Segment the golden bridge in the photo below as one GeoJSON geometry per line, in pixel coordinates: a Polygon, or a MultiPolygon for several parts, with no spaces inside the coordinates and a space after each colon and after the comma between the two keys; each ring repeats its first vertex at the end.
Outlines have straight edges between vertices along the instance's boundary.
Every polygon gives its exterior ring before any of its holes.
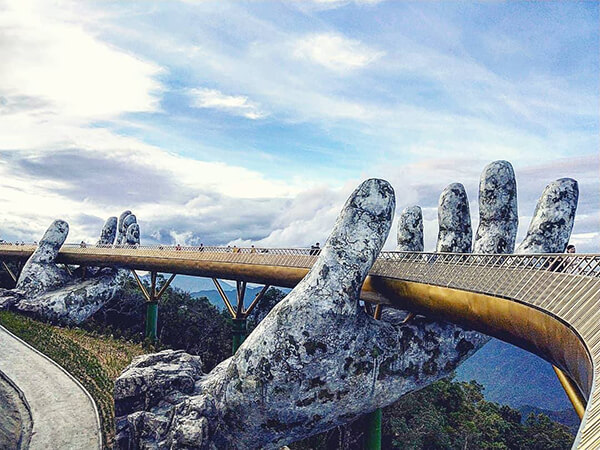
{"type": "MultiPolygon", "coordinates": [[[[597,307],[600,297],[600,255],[564,254],[492,255],[477,254],[381,252],[362,287],[361,298],[366,302],[387,306],[447,321],[483,332],[536,354],[554,365],[559,378],[582,420],[574,448],[597,450],[600,446],[600,311],[597,307]]],[[[92,267],[118,266],[131,269],[149,303],[154,305],[176,274],[212,277],[232,317],[240,319],[250,312],[269,285],[293,287],[305,276],[317,257],[310,249],[140,246],[128,247],[64,245],[58,254],[57,263],[92,267]],[[237,281],[238,304],[232,306],[220,287],[217,278],[237,281]],[[260,283],[266,286],[245,310],[243,298],[246,283],[260,283]],[[150,271],[151,275],[150,292],[143,285],[134,270],[150,271]],[[160,290],[156,288],[157,272],[173,274],[160,290]]],[[[37,247],[30,245],[0,244],[0,260],[25,261],[37,247]]]]}

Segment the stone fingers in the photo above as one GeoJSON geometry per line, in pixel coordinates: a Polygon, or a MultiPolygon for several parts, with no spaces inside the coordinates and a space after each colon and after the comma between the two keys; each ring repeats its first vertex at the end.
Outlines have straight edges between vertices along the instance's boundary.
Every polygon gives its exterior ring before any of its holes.
{"type": "Polygon", "coordinates": [[[459,183],[452,183],[445,188],[440,197],[438,211],[439,231],[436,252],[470,253],[472,244],[472,230],[468,199],[464,186],[459,183]]]}
{"type": "Polygon", "coordinates": [[[516,253],[563,253],[568,243],[573,226],[579,193],[577,181],[569,178],[562,178],[550,183],[544,190],[538,202],[526,236],[517,249],[516,253]]]}
{"type": "Polygon", "coordinates": [[[480,179],[479,190],[479,222],[474,245],[474,253],[513,253],[518,224],[518,214],[516,180],[512,165],[506,161],[494,161],[485,167],[480,179]]]}
{"type": "Polygon", "coordinates": [[[124,227],[124,221],[126,217],[132,214],[133,213],[129,210],[125,210],[127,211],[122,212],[118,220],[118,227],[117,240],[114,244],[119,244],[123,243],[125,238],[126,232],[126,227],[124,227]]]}
{"type": "Polygon", "coordinates": [[[117,228],[118,232],[116,242],[116,244],[123,245],[139,245],[140,241],[140,231],[136,216],[127,210],[120,215],[117,228]]]}
{"type": "Polygon", "coordinates": [[[109,217],[106,221],[101,232],[100,238],[97,244],[104,246],[108,246],[112,245],[115,241],[117,233],[117,217],[109,217]]]}
{"type": "Polygon", "coordinates": [[[423,227],[423,220],[422,211],[419,206],[411,206],[404,209],[401,213],[399,217],[397,229],[397,250],[400,251],[421,252],[424,250],[423,227]]]}
{"type": "Polygon", "coordinates": [[[126,245],[139,245],[140,241],[140,231],[138,223],[131,223],[127,228],[125,240],[126,245]]]}

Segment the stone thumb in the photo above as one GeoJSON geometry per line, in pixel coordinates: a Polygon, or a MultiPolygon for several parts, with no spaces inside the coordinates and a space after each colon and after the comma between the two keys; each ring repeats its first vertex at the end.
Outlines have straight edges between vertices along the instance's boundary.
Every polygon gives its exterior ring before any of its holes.
{"type": "Polygon", "coordinates": [[[50,263],[54,261],[60,249],[67,237],[69,230],[69,226],[67,222],[62,220],[55,220],[48,228],[41,240],[40,240],[37,248],[32,255],[29,261],[33,263],[50,263]]]}
{"type": "Polygon", "coordinates": [[[379,179],[367,179],[349,197],[337,219],[331,234],[320,253],[319,257],[301,284],[295,290],[310,290],[312,295],[328,297],[343,310],[350,312],[357,310],[359,292],[363,282],[381,250],[389,233],[395,208],[395,198],[393,189],[387,181],[379,179]]]}

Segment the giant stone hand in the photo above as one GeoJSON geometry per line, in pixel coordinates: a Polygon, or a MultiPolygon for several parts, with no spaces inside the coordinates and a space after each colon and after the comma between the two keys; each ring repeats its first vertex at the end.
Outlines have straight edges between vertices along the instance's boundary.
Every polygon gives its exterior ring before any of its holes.
{"type": "MultiPolygon", "coordinates": [[[[55,262],[59,251],[66,239],[69,231],[67,222],[57,219],[49,227],[32,255],[25,264],[17,281],[15,289],[9,292],[5,292],[4,296],[13,307],[22,312],[29,313],[53,322],[76,324],[80,323],[92,315],[116,294],[128,272],[124,269],[112,268],[81,268],[71,273],[55,262]],[[82,276],[85,269],[85,278],[82,276]]],[[[112,246],[115,241],[130,245],[139,244],[139,227],[135,218],[130,211],[126,211],[118,225],[116,217],[108,218],[102,230],[97,246],[112,246]]]]}
{"type": "MultiPolygon", "coordinates": [[[[389,316],[378,321],[367,315],[359,305],[359,291],[388,234],[395,205],[393,190],[387,181],[372,179],[361,184],[346,202],[327,242],[309,273],[284,300],[274,307],[233,356],[220,364],[207,375],[202,375],[200,359],[181,352],[167,351],[137,358],[116,381],[115,392],[118,447],[123,448],[249,449],[254,448],[275,448],[351,421],[358,416],[395,402],[404,394],[427,385],[453,370],[488,340],[487,336],[454,325],[417,316],[406,324],[389,316]]],[[[475,244],[480,251],[506,253],[512,250],[517,219],[515,182],[510,163],[496,162],[487,167],[482,176],[480,202],[480,223],[475,244]]],[[[532,223],[538,220],[541,225],[531,228],[526,241],[547,241],[548,247],[560,252],[566,245],[576,206],[576,182],[559,181],[555,190],[544,193],[532,223]],[[547,233],[546,218],[556,220],[550,209],[564,215],[558,226],[564,233],[547,233]]],[[[453,184],[442,194],[439,211],[440,225],[438,247],[445,251],[466,252],[471,250],[471,227],[466,195],[461,185],[453,184]]],[[[421,209],[411,208],[399,220],[404,228],[398,231],[399,238],[410,235],[422,239],[421,209]]],[[[423,249],[422,243],[407,242],[411,250],[423,249]]]]}

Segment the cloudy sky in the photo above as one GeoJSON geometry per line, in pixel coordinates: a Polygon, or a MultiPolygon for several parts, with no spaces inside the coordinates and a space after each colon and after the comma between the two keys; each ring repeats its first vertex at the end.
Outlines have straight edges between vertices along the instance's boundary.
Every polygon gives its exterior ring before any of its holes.
{"type": "Polygon", "coordinates": [[[501,158],[513,162],[519,187],[520,237],[525,232],[536,201],[546,184],[559,177],[574,177],[580,182],[580,203],[573,238],[580,251],[600,252],[599,113],[599,2],[559,2],[423,2],[362,0],[276,1],[164,1],[160,2],[9,0],[0,3],[0,238],[36,240],[55,217],[71,223],[70,241],[96,241],[105,218],[131,208],[140,221],[143,242],[218,245],[230,243],[276,246],[307,246],[326,237],[347,195],[366,177],[389,179],[396,191],[398,210],[416,203],[424,208],[427,250],[434,248],[437,231],[436,206],[441,191],[449,182],[462,182],[467,189],[476,223],[478,175],[488,162],[501,158]]]}

